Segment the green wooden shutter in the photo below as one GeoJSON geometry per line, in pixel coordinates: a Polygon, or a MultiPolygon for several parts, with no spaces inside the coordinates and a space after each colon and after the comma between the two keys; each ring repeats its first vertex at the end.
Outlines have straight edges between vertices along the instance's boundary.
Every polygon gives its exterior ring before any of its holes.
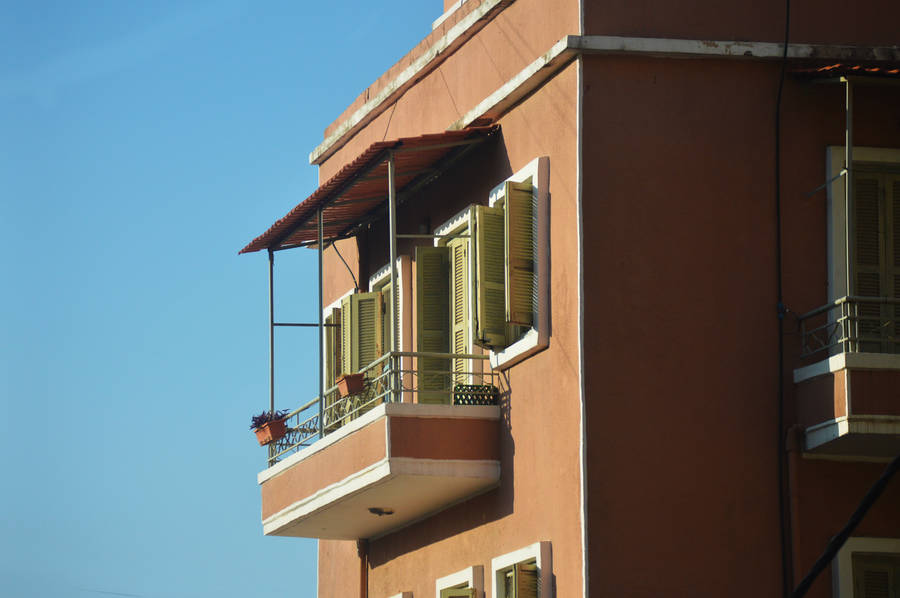
{"type": "Polygon", "coordinates": [[[383,354],[390,352],[391,348],[391,340],[393,331],[392,304],[392,285],[389,283],[381,288],[383,308],[382,321],[382,332],[381,349],[380,353],[383,354]]]}
{"type": "Polygon", "coordinates": [[[854,554],[852,558],[853,572],[854,598],[900,598],[900,555],[894,554],[854,554]]]}
{"type": "MultiPolygon", "coordinates": [[[[900,176],[893,175],[886,177],[886,196],[890,204],[890,209],[887,210],[888,218],[888,233],[886,237],[889,247],[887,254],[890,258],[887,289],[891,289],[893,298],[900,301],[900,176]]],[[[887,328],[890,335],[889,351],[893,353],[900,353],[900,303],[893,306],[892,311],[888,305],[887,310],[893,322],[893,326],[887,328]]]]}
{"type": "Polygon", "coordinates": [[[504,348],[507,344],[507,329],[505,299],[504,246],[504,208],[492,208],[476,205],[475,212],[476,232],[475,236],[476,272],[476,343],[487,348],[504,348]]]}
{"type": "MultiPolygon", "coordinates": [[[[417,352],[449,353],[449,249],[445,247],[431,247],[421,246],[416,248],[416,297],[417,325],[417,352]]],[[[422,357],[417,360],[418,373],[417,380],[417,400],[421,403],[450,403],[450,397],[447,372],[450,367],[449,360],[440,358],[422,357]]]]}
{"type": "MultiPolygon", "coordinates": [[[[877,175],[860,172],[854,174],[854,203],[853,207],[854,221],[853,269],[854,275],[854,284],[853,295],[867,297],[881,297],[883,290],[883,253],[881,208],[879,198],[879,179],[877,175]]],[[[857,308],[857,324],[851,328],[851,335],[857,338],[856,350],[866,352],[881,352],[880,330],[881,306],[876,303],[860,303],[857,308]]]]}
{"type": "Polygon", "coordinates": [[[472,588],[447,588],[440,591],[440,598],[475,598],[475,590],[472,588]]]}
{"type": "MultiPolygon", "coordinates": [[[[468,311],[469,285],[468,270],[469,238],[457,238],[450,241],[447,245],[450,252],[450,272],[449,295],[450,317],[450,352],[456,354],[468,354],[469,315],[468,311]]],[[[451,368],[454,373],[453,383],[468,383],[462,372],[469,371],[467,359],[453,359],[451,368]]]]}
{"type": "Polygon", "coordinates": [[[379,357],[379,336],[381,332],[380,318],[381,310],[381,293],[356,293],[342,299],[341,316],[341,341],[342,367],[343,373],[356,373],[379,357]]]}
{"type": "Polygon", "coordinates": [[[535,564],[517,563],[514,567],[514,576],[515,598],[537,598],[538,594],[538,583],[537,568],[535,564]]]}
{"type": "MultiPolygon", "coordinates": [[[[341,308],[334,308],[325,319],[326,326],[325,331],[325,390],[334,386],[343,369],[341,365],[341,308]]],[[[335,391],[325,396],[325,431],[329,432],[339,428],[339,419],[332,406],[339,400],[339,393],[335,391]]]]}
{"type": "Polygon", "coordinates": [[[509,182],[505,183],[505,242],[506,264],[505,274],[506,304],[506,318],[509,323],[529,327],[533,325],[535,306],[535,269],[536,243],[535,201],[532,191],[531,179],[521,183],[509,182]]]}

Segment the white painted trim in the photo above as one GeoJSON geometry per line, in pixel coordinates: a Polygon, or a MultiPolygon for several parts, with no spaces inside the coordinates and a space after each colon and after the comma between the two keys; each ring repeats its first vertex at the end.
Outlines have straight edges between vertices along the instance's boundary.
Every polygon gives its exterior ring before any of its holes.
{"type": "Polygon", "coordinates": [[[292,522],[330,505],[343,498],[391,477],[390,463],[387,457],[375,463],[358,471],[343,479],[318,490],[312,494],[297,501],[275,513],[262,521],[264,535],[270,535],[287,526],[292,522]]]}
{"type": "Polygon", "coordinates": [[[509,567],[521,562],[535,559],[538,573],[538,598],[552,598],[552,560],[551,543],[547,541],[541,541],[492,559],[491,564],[491,597],[496,598],[507,598],[502,591],[503,586],[499,578],[509,567]]]}
{"type": "Polygon", "coordinates": [[[900,355],[894,354],[852,352],[850,353],[839,353],[828,358],[810,365],[795,369],[793,373],[793,381],[797,383],[822,375],[832,373],[846,369],[871,370],[900,370],[900,355]]]}
{"type": "Polygon", "coordinates": [[[454,4],[432,23],[432,30],[437,29],[442,23],[459,9],[467,0],[458,0],[454,4]]]}
{"type": "Polygon", "coordinates": [[[285,471],[297,463],[304,460],[366,426],[380,418],[385,416],[388,404],[382,403],[335,431],[318,440],[311,445],[293,454],[258,474],[258,483],[261,484],[285,471]]]}
{"type": "MultiPolygon", "coordinates": [[[[845,225],[845,177],[840,177],[827,187],[828,253],[828,293],[829,301],[833,301],[846,295],[846,274],[845,255],[846,249],[844,229],[845,225]]],[[[853,162],[860,162],[895,164],[900,163],[900,149],[890,148],[881,148],[853,145],[853,162]]],[[[839,174],[844,167],[845,146],[828,146],[826,152],[826,181],[831,180],[839,174]]]]}
{"type": "Polygon", "coordinates": [[[466,583],[465,588],[471,588],[476,590],[476,598],[482,598],[484,591],[484,570],[482,565],[476,565],[437,579],[435,583],[435,598],[440,598],[441,590],[458,586],[466,583]]]}
{"type": "Polygon", "coordinates": [[[832,570],[833,592],[834,598],[854,598],[852,560],[853,553],[887,553],[900,554],[900,539],[892,538],[850,537],[839,551],[832,563],[832,570]]]}
{"type": "Polygon", "coordinates": [[[444,35],[436,41],[371,99],[346,119],[318,146],[309,155],[309,164],[321,164],[343,145],[342,141],[347,139],[388,108],[390,101],[396,99],[411,87],[429,71],[437,67],[454,49],[486,24],[488,14],[508,0],[484,0],[481,4],[465,16],[444,35]]]}
{"type": "Polygon", "coordinates": [[[269,535],[289,526],[293,522],[334,504],[349,496],[400,475],[465,478],[475,478],[491,480],[499,480],[500,466],[498,461],[474,460],[446,460],[403,458],[385,458],[375,463],[309,495],[298,500],[262,521],[264,534],[269,535]]]}
{"type": "Polygon", "coordinates": [[[413,593],[410,591],[406,591],[394,595],[388,598],[413,598],[413,593]]]}
{"type": "Polygon", "coordinates": [[[300,462],[321,451],[356,431],[383,417],[413,417],[423,419],[477,419],[500,420],[500,406],[422,404],[412,403],[382,403],[330,434],[258,474],[258,481],[260,485],[300,462]]]}
{"type": "Polygon", "coordinates": [[[540,157],[533,160],[503,182],[493,188],[489,197],[489,205],[493,207],[498,202],[504,199],[506,181],[521,182],[532,179],[532,192],[536,197],[537,237],[536,241],[537,253],[535,262],[536,270],[537,303],[534,326],[519,339],[502,350],[490,352],[490,362],[493,369],[504,370],[549,347],[550,325],[550,229],[549,157],[540,157]]]}
{"type": "Polygon", "coordinates": [[[805,428],[804,449],[810,451],[848,434],[871,435],[900,435],[900,416],[880,415],[851,415],[837,418],[805,428]]]}
{"type": "MultiPolygon", "coordinates": [[[[584,323],[585,310],[584,305],[583,196],[582,192],[583,186],[583,102],[584,68],[583,59],[579,57],[577,63],[577,104],[576,125],[577,129],[576,196],[577,261],[578,283],[578,357],[579,401],[579,451],[581,538],[582,560],[582,597],[589,598],[588,546],[588,514],[586,481],[588,477],[587,471],[585,394],[584,323]]],[[[582,33],[584,29],[584,2],[580,1],[581,10],[580,21],[582,33]]]]}

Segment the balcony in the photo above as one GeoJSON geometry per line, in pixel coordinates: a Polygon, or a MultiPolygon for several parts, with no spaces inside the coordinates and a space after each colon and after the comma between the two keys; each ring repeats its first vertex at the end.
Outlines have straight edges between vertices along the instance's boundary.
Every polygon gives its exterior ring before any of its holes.
{"type": "Polygon", "coordinates": [[[483,371],[487,356],[397,352],[386,354],[362,370],[366,381],[362,391],[342,398],[335,387],[326,390],[324,401],[312,400],[288,415],[288,435],[268,447],[268,468],[259,474],[264,534],[269,535],[340,539],[375,538],[497,485],[500,479],[498,394],[493,371],[483,371]],[[429,403],[416,401],[426,387],[429,403]]]}
{"type": "Polygon", "coordinates": [[[800,316],[801,356],[810,364],[793,371],[796,388],[798,421],[805,429],[805,451],[814,454],[851,457],[888,458],[900,453],[900,300],[886,297],[845,297],[800,316]]]}

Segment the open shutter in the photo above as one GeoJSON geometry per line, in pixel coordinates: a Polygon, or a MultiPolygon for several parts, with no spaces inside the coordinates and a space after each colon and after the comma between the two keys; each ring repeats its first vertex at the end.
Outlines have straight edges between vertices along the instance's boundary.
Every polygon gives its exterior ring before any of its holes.
{"type": "Polygon", "coordinates": [[[475,206],[476,270],[476,343],[487,348],[501,348],[507,345],[507,334],[504,280],[504,208],[491,208],[483,206],[475,206]]]}
{"type": "MultiPolygon", "coordinates": [[[[449,353],[449,267],[450,257],[448,248],[420,246],[416,248],[416,270],[417,352],[449,353]]],[[[418,403],[449,403],[450,396],[446,373],[450,367],[449,360],[441,358],[420,357],[417,364],[418,374],[418,403]]]]}
{"type": "MultiPolygon", "coordinates": [[[[469,316],[468,311],[469,285],[468,270],[469,238],[458,238],[450,241],[447,246],[450,252],[450,271],[449,294],[450,316],[450,352],[456,354],[464,354],[468,353],[469,316]]],[[[452,359],[453,383],[466,383],[467,381],[462,373],[470,369],[465,359],[452,359]]]]}
{"type": "Polygon", "coordinates": [[[538,594],[538,581],[537,568],[535,564],[531,564],[517,563],[514,567],[514,576],[515,598],[537,598],[538,594]]]}
{"type": "Polygon", "coordinates": [[[380,354],[382,355],[391,351],[391,341],[393,329],[392,306],[392,287],[389,283],[381,288],[383,311],[381,329],[382,327],[381,346],[380,354]]]}
{"type": "Polygon", "coordinates": [[[900,555],[860,554],[862,555],[853,555],[853,574],[854,598],[900,598],[900,555]]]}
{"type": "MultiPolygon", "coordinates": [[[[886,196],[890,205],[887,211],[888,217],[888,229],[889,233],[886,237],[889,247],[887,254],[890,260],[888,275],[889,280],[886,287],[891,290],[893,299],[900,300],[900,176],[892,175],[886,177],[886,196]]],[[[893,327],[889,327],[890,343],[888,351],[892,353],[900,353],[900,304],[895,304],[892,311],[892,315],[893,327]]],[[[889,311],[891,306],[887,306],[889,311]]]]}
{"type": "MultiPolygon", "coordinates": [[[[882,231],[883,227],[879,197],[879,179],[876,175],[859,172],[854,175],[854,245],[853,262],[854,282],[853,295],[865,297],[881,297],[883,290],[883,254],[882,231]]],[[[881,352],[880,330],[881,306],[876,303],[859,303],[857,311],[857,323],[851,329],[851,335],[856,337],[858,350],[865,352],[881,352]]]]}
{"type": "Polygon", "coordinates": [[[324,386],[326,391],[325,402],[324,421],[326,433],[339,428],[339,419],[333,406],[340,398],[338,391],[328,394],[327,389],[333,387],[343,371],[341,364],[341,308],[335,308],[325,317],[325,382],[324,386]]]}
{"type": "Polygon", "coordinates": [[[440,593],[440,598],[475,598],[475,590],[472,588],[448,588],[446,589],[442,589],[440,593]]]}
{"type": "Polygon", "coordinates": [[[519,183],[511,182],[505,183],[505,242],[506,264],[505,274],[506,304],[506,319],[509,323],[529,327],[533,325],[536,300],[535,295],[535,259],[536,253],[535,208],[531,180],[519,183]]]}
{"type": "Polygon", "coordinates": [[[343,373],[356,373],[379,357],[381,326],[381,293],[356,293],[342,299],[341,316],[341,341],[342,367],[343,373]]]}

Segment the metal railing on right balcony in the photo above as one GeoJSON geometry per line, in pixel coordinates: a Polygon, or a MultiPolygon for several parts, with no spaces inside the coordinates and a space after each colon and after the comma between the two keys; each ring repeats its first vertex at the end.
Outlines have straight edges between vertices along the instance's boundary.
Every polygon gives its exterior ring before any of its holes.
{"type": "Polygon", "coordinates": [[[801,357],[806,358],[816,356],[826,357],[840,352],[900,353],[900,299],[888,297],[871,297],[846,296],[799,316],[801,340],[801,357]]]}
{"type": "Polygon", "coordinates": [[[498,403],[499,391],[497,384],[498,375],[489,368],[487,355],[414,352],[387,353],[359,371],[364,377],[362,390],[342,396],[338,385],[325,389],[324,402],[320,412],[318,396],[288,414],[286,418],[287,434],[268,445],[268,465],[272,466],[285,457],[336,431],[383,402],[410,402],[465,405],[493,405],[498,403]]]}

